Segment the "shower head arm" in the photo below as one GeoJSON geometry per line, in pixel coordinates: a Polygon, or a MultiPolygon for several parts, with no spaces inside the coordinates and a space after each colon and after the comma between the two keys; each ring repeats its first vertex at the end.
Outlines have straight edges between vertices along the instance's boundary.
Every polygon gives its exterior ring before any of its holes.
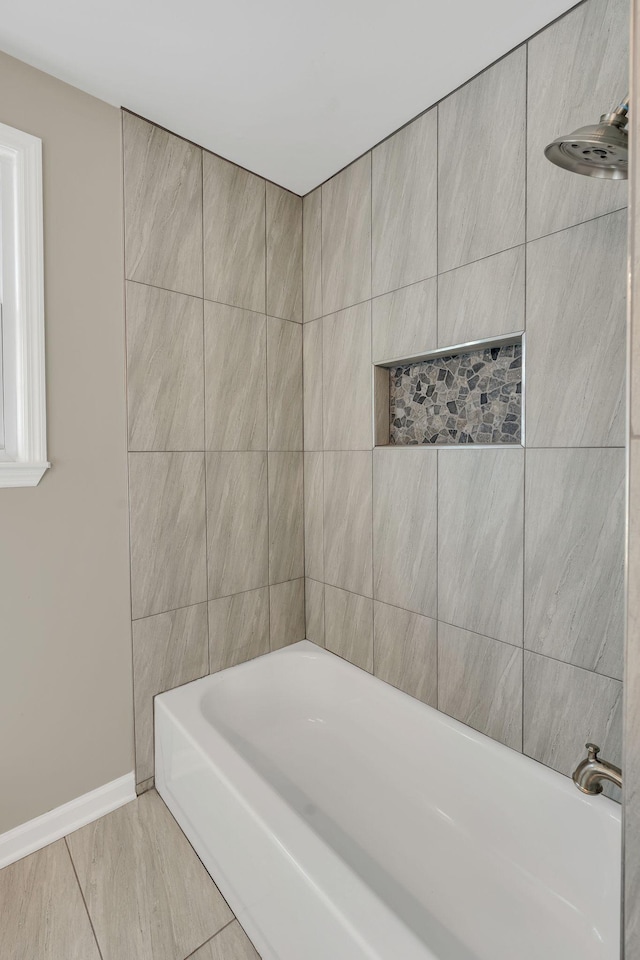
{"type": "Polygon", "coordinates": [[[601,119],[601,122],[610,124],[621,128],[625,126],[628,120],[629,106],[629,95],[627,95],[609,114],[605,114],[601,119]]]}

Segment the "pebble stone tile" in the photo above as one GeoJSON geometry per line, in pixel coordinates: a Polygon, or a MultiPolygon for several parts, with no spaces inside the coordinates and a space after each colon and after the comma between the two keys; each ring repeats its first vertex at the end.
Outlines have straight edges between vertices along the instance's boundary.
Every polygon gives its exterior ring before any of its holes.
{"type": "Polygon", "coordinates": [[[521,441],[522,355],[521,343],[438,357],[390,369],[390,443],[398,445],[437,444],[517,444],[521,441]]]}

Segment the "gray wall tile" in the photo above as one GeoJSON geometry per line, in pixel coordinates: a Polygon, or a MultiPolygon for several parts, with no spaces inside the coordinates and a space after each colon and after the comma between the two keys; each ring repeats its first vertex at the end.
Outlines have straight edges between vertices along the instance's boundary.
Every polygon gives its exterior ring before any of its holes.
{"type": "Polygon", "coordinates": [[[623,758],[625,835],[624,856],[625,890],[624,895],[626,957],[634,957],[640,948],[640,739],[637,734],[640,729],[640,439],[630,438],[629,488],[629,550],[627,580],[628,597],[625,675],[624,754],[623,758]]]}
{"type": "Polygon", "coordinates": [[[322,283],[321,260],[322,207],[321,203],[322,191],[319,187],[303,198],[303,318],[305,322],[322,316],[322,283]]]}
{"type": "Polygon", "coordinates": [[[376,601],[374,605],[374,672],[377,677],[432,706],[437,708],[437,621],[376,601]]]}
{"type": "Polygon", "coordinates": [[[437,109],[433,108],[372,150],[372,295],[381,294],[437,274],[437,163],[427,161],[437,156],[437,134],[438,130],[437,109]]]}
{"type": "Polygon", "coordinates": [[[302,198],[267,181],[266,186],[266,275],[267,304],[266,312],[271,316],[302,323],[302,198]]]}
{"type": "Polygon", "coordinates": [[[2,950],[6,957],[17,960],[102,960],[98,948],[64,840],[59,840],[0,870],[0,901],[2,905],[2,950]]]}
{"type": "Polygon", "coordinates": [[[213,599],[268,585],[267,453],[248,452],[244,453],[209,453],[206,458],[208,563],[209,598],[213,599]]]}
{"type": "Polygon", "coordinates": [[[367,302],[352,307],[323,319],[323,392],[324,443],[325,450],[341,450],[372,449],[372,405],[371,332],[371,304],[367,302]]]}
{"type": "Polygon", "coordinates": [[[204,440],[204,380],[202,350],[203,303],[198,299],[128,281],[126,288],[128,441],[130,450],[202,450],[204,440]]]}
{"type": "Polygon", "coordinates": [[[213,673],[268,653],[270,649],[269,634],[269,595],[268,586],[238,594],[210,601],[208,606],[209,624],[209,672],[213,673]]]}
{"type": "Polygon", "coordinates": [[[620,446],[624,444],[626,241],[626,211],[621,211],[533,242],[527,248],[526,435],[527,446],[620,446]]]}
{"type": "Polygon", "coordinates": [[[625,95],[628,89],[629,4],[624,0],[599,0],[582,4],[529,41],[528,81],[527,220],[528,239],[533,239],[621,208],[627,204],[627,184],[623,181],[610,181],[574,175],[550,163],[543,154],[548,143],[585,125],[597,123],[601,115],[610,111],[625,95]]]}
{"type": "Polygon", "coordinates": [[[326,648],[361,668],[371,673],[373,669],[373,600],[326,585],[325,590],[325,644],[326,648]]]}
{"type": "MultiPolygon", "coordinates": [[[[622,682],[580,668],[525,651],[524,670],[524,753],[569,777],[585,753],[585,742],[594,742],[600,746],[603,758],[620,766],[622,749],[622,682]]],[[[613,787],[616,797],[620,799],[620,792],[613,787]]]]}
{"type": "Polygon", "coordinates": [[[431,449],[387,447],[375,449],[373,456],[373,536],[374,598],[435,618],[437,613],[437,452],[431,449]]]}
{"type": "Polygon", "coordinates": [[[439,272],[444,271],[515,246],[524,242],[525,204],[526,48],[520,47],[439,104],[438,151],[438,242],[439,272]]]}
{"type": "Polygon", "coordinates": [[[325,582],[365,596],[372,596],[372,454],[361,452],[333,452],[324,454],[324,542],[325,582]]]}
{"type": "Polygon", "coordinates": [[[478,449],[454,449],[438,452],[438,619],[493,638],[517,644],[522,643],[523,595],[523,511],[524,457],[521,447],[503,450],[478,449]]]}
{"type": "Polygon", "coordinates": [[[103,956],[107,960],[133,956],[138,960],[157,960],[161,957],[185,957],[233,919],[233,915],[177,824],[156,792],[151,790],[141,797],[71,834],[67,840],[78,878],[103,956]]]}
{"type": "Polygon", "coordinates": [[[522,650],[514,646],[439,622],[438,627],[438,706],[441,711],[518,751],[522,750],[522,650]]]}
{"type": "Polygon", "coordinates": [[[303,445],[302,388],[302,326],[289,321],[268,317],[267,322],[267,367],[268,397],[268,449],[284,451],[291,450],[302,450],[303,445]]]}
{"type": "Polygon", "coordinates": [[[204,253],[204,298],[262,313],[265,313],[265,181],[258,177],[210,153],[203,153],[204,253]]]}
{"type": "Polygon", "coordinates": [[[525,324],[525,249],[523,245],[461,267],[441,275],[438,280],[438,345],[442,347],[487,339],[524,330],[525,324]]]}
{"type": "Polygon", "coordinates": [[[154,776],[153,696],[206,675],[209,671],[207,607],[206,602],[195,605],[134,621],[132,626],[133,636],[133,669],[135,724],[136,779],[138,783],[154,776]]]}
{"type": "Polygon", "coordinates": [[[620,449],[529,450],[526,455],[525,542],[525,646],[530,650],[622,680],[624,627],[625,450],[620,449]]]}
{"type": "Polygon", "coordinates": [[[303,454],[281,452],[268,454],[269,520],[269,580],[271,584],[289,580],[304,576],[304,516],[303,493],[303,454]]]}
{"type": "Polygon", "coordinates": [[[305,638],[305,600],[304,579],[298,579],[269,586],[270,602],[270,643],[272,651],[297,642],[305,638]]]}
{"type": "Polygon", "coordinates": [[[325,314],[334,312],[371,297],[371,154],[366,154],[322,186],[322,288],[323,310],[325,314]]]}
{"type": "Polygon", "coordinates": [[[324,647],[325,639],[324,596],[325,584],[308,578],[305,581],[305,603],[306,639],[324,647]]]}
{"type": "Polygon", "coordinates": [[[316,580],[323,580],[324,574],[323,501],[323,453],[304,453],[304,500],[305,520],[304,524],[305,536],[305,575],[316,580]]]}
{"type": "Polygon", "coordinates": [[[267,323],[264,315],[220,304],[205,301],[205,377],[206,399],[206,444],[208,450],[265,450],[267,443],[267,323]]]}
{"type": "Polygon", "coordinates": [[[202,151],[186,141],[129,113],[123,112],[125,227],[125,274],[128,279],[202,297],[202,151]]]}
{"type": "Polygon", "coordinates": [[[373,299],[372,304],[372,358],[374,363],[389,360],[411,358],[436,349],[438,345],[437,335],[438,299],[438,279],[432,278],[373,299]]]}
{"type": "Polygon", "coordinates": [[[204,455],[200,453],[131,453],[129,457],[129,474],[132,616],[136,619],[206,600],[205,504],[204,455]]]}
{"type": "Polygon", "coordinates": [[[314,322],[305,323],[303,331],[303,390],[304,446],[305,450],[323,450],[323,392],[322,369],[322,319],[314,322]]]}

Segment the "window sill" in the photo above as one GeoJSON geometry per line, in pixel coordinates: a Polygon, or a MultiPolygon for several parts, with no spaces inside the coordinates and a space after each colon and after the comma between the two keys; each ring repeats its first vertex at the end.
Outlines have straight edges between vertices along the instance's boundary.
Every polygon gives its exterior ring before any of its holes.
{"type": "Polygon", "coordinates": [[[51,465],[47,462],[4,462],[0,461],[0,488],[17,487],[33,487],[37,486],[45,472],[51,465]]]}

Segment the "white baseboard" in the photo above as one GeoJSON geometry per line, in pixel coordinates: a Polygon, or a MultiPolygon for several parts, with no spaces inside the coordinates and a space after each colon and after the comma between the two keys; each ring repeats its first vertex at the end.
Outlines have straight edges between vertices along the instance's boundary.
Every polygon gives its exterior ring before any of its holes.
{"type": "Polygon", "coordinates": [[[57,840],[136,798],[134,772],[131,772],[0,835],[0,869],[57,840]]]}

